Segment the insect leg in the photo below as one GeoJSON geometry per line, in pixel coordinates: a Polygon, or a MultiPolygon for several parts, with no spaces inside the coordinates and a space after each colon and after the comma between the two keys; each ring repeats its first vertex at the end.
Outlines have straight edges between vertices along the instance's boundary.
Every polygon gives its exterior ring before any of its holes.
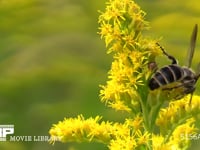
{"type": "Polygon", "coordinates": [[[159,43],[156,43],[160,48],[162,50],[163,54],[167,56],[169,60],[170,59],[172,62],[172,64],[178,64],[177,61],[173,56],[169,55],[159,43]]]}
{"type": "Polygon", "coordinates": [[[193,92],[192,92],[190,97],[189,104],[190,105],[191,105],[193,94],[193,92]]]}

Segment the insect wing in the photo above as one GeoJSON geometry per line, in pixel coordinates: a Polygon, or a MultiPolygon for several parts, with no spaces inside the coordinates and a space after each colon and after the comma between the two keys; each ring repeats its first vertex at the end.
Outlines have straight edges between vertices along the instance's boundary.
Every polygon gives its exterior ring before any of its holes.
{"type": "Polygon", "coordinates": [[[165,92],[163,93],[167,95],[167,97],[177,100],[182,98],[186,95],[184,91],[185,91],[185,88],[183,84],[179,81],[175,82],[174,82],[167,85],[162,88],[162,91],[165,92]]]}
{"type": "Polygon", "coordinates": [[[187,58],[187,64],[186,65],[189,69],[191,66],[192,60],[194,53],[195,46],[196,44],[196,40],[197,36],[198,28],[197,24],[195,24],[191,37],[190,44],[188,51],[187,58]]]}
{"type": "Polygon", "coordinates": [[[197,67],[196,74],[197,74],[197,78],[199,78],[200,74],[200,62],[199,62],[197,67]]]}

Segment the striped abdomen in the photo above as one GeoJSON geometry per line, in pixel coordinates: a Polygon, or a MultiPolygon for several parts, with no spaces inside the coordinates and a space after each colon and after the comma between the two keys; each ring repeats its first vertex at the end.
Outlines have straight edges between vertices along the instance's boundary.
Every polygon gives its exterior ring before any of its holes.
{"type": "Polygon", "coordinates": [[[155,72],[155,73],[151,79],[150,78],[149,85],[150,89],[153,90],[165,85],[175,82],[181,79],[184,75],[184,70],[179,66],[175,64],[170,65],[166,66],[155,72]]]}

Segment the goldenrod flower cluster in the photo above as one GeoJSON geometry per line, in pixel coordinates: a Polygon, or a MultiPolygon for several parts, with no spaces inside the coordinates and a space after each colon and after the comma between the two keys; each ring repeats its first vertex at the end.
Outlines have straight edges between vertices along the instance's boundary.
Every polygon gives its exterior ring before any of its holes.
{"type": "Polygon", "coordinates": [[[156,41],[146,39],[142,36],[141,32],[149,27],[147,22],[144,19],[145,14],[140,8],[140,7],[131,0],[111,0],[107,3],[106,12],[101,14],[99,18],[100,29],[100,33],[101,37],[105,39],[105,42],[108,49],[108,53],[113,53],[113,57],[114,59],[112,63],[111,69],[108,76],[109,80],[106,86],[100,86],[103,88],[100,92],[101,100],[106,103],[110,107],[118,110],[130,112],[138,112],[140,108],[139,99],[143,99],[142,94],[143,93],[147,92],[146,83],[148,77],[150,72],[148,69],[148,64],[154,60],[155,56],[159,54],[160,52],[159,48],[156,45],[156,41]],[[139,89],[143,89],[142,91],[139,89]]]}
{"type": "Polygon", "coordinates": [[[75,118],[67,118],[52,127],[49,132],[51,136],[51,142],[59,141],[64,142],[69,142],[73,141],[82,142],[99,142],[107,145],[110,150],[131,150],[135,149],[142,150],[180,150],[188,148],[192,140],[198,140],[198,129],[199,125],[198,123],[200,111],[200,96],[194,95],[192,102],[189,106],[189,101],[190,97],[186,96],[179,100],[174,100],[162,93],[163,91],[159,89],[154,91],[149,91],[148,82],[156,68],[155,58],[163,53],[162,52],[157,44],[158,40],[153,40],[142,35],[143,31],[149,28],[148,22],[145,21],[145,14],[133,0],[108,0],[106,7],[105,12],[100,12],[99,23],[100,24],[99,33],[105,41],[107,53],[113,55],[113,60],[110,71],[108,73],[108,80],[105,85],[101,85],[100,95],[101,99],[107,106],[119,111],[127,112],[130,116],[129,118],[125,118],[123,123],[106,121],[102,121],[102,117],[98,116],[94,118],[85,119],[82,114],[75,118]]]}
{"type": "Polygon", "coordinates": [[[142,118],[138,116],[136,116],[134,120],[132,119],[126,119],[124,123],[117,123],[101,121],[101,117],[97,116],[96,118],[90,118],[86,119],[81,115],[80,115],[76,118],[71,118],[65,119],[52,127],[52,128],[49,132],[51,135],[51,142],[54,143],[55,141],[68,142],[74,141],[79,142],[90,142],[94,141],[103,143],[108,145],[109,148],[114,150],[129,149],[134,149],[137,147],[143,147],[144,145],[148,145],[149,139],[150,134],[146,131],[144,135],[141,131],[142,129],[142,118]]]}

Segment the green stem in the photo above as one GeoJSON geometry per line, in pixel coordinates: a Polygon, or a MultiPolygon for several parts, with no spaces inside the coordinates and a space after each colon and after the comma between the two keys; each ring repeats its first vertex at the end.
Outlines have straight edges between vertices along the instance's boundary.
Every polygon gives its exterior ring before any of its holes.
{"type": "MultiPolygon", "coordinates": [[[[149,107],[148,109],[147,106],[145,102],[141,100],[142,102],[141,101],[142,113],[144,121],[144,126],[146,130],[150,133],[152,133],[151,130],[150,125],[148,120],[149,116],[148,118],[149,111],[149,107]]],[[[152,150],[152,142],[150,139],[148,142],[148,150],[152,150]]],[[[151,135],[152,137],[152,134],[151,135]]]]}
{"type": "MultiPolygon", "coordinates": [[[[156,98],[153,99],[156,103],[157,104],[155,104],[150,107],[151,109],[149,115],[150,125],[150,129],[153,133],[155,127],[155,123],[158,116],[160,110],[164,102],[164,99],[161,99],[159,92],[156,97],[156,98]]],[[[151,92],[149,95],[151,98],[149,99],[149,98],[148,96],[148,100],[149,100],[152,99],[152,97],[151,92]]]]}
{"type": "Polygon", "coordinates": [[[150,131],[148,120],[148,114],[149,112],[146,106],[146,102],[145,104],[141,99],[142,114],[143,116],[145,129],[148,131],[150,131]]]}

